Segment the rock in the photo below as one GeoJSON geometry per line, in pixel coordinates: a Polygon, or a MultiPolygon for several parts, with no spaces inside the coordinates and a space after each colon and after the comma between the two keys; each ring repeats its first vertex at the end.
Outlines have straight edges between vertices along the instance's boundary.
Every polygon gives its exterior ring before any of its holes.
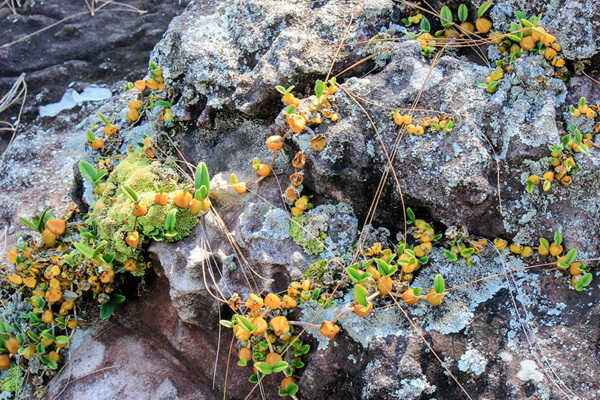
{"type": "MultiPolygon", "coordinates": [[[[297,318],[317,324],[338,314],[353,296],[344,268],[350,257],[387,161],[382,143],[389,153],[397,150],[391,167],[399,179],[405,203],[437,227],[466,225],[469,231],[490,239],[499,235],[533,246],[541,235],[550,239],[553,231],[563,231],[566,249],[577,247],[583,257],[597,256],[600,246],[598,153],[574,156],[581,169],[568,188],[554,184],[551,193],[525,193],[524,181],[532,172],[541,175],[548,167],[548,145],[557,144],[569,123],[588,130],[591,123],[572,119],[564,112],[581,94],[592,97],[595,92],[576,78],[567,84],[555,78],[553,68],[539,56],[518,58],[493,95],[476,87],[491,71],[455,51],[447,50],[433,69],[413,40],[390,42],[390,51],[339,78],[346,90],[390,109],[368,107],[381,140],[362,111],[340,88],[333,104],[341,119],[314,127],[314,132],[327,136],[327,146],[319,153],[308,145],[313,134],[301,133],[288,140],[271,176],[256,184],[250,161],[256,156],[270,161],[272,154],[263,146],[267,135],[287,130],[274,84],[297,84],[295,91],[307,103],[315,79],[324,78],[351,11],[346,2],[328,1],[297,4],[251,0],[219,4],[209,1],[194,2],[171,26],[151,56],[160,65],[177,101],[172,113],[185,128],[178,131],[178,144],[189,162],[206,161],[212,174],[213,209],[185,240],[174,243],[156,242],[148,249],[158,277],[148,276],[147,289],[139,299],[130,299],[107,326],[116,334],[87,341],[50,392],[57,395],[70,380],[63,398],[85,398],[93,388],[108,399],[132,392],[132,398],[245,398],[256,387],[247,381],[250,369],[234,366],[239,345],[217,321],[231,317],[231,311],[211,296],[227,300],[237,293],[243,300],[250,292],[281,291],[308,272],[328,286],[340,285],[335,304],[323,310],[308,302],[299,307],[297,318]],[[314,196],[315,207],[303,215],[301,237],[282,200],[280,181],[290,172],[288,162],[298,149],[307,152],[304,189],[314,196]],[[420,137],[405,135],[395,144],[398,130],[389,114],[394,107],[409,107],[420,95],[418,118],[447,113],[456,121],[452,133],[427,133],[420,137]],[[239,196],[226,186],[230,171],[249,183],[249,193],[239,196]],[[116,368],[88,376],[86,372],[125,364],[124,360],[137,360],[141,353],[143,361],[122,371],[116,368]],[[306,236],[322,237],[335,258],[306,236]],[[500,170],[500,186],[496,181],[496,159],[500,170]]],[[[414,286],[431,288],[434,274],[444,274],[449,293],[436,309],[422,301],[410,307],[376,299],[376,311],[363,319],[350,312],[339,319],[340,333],[331,341],[310,327],[301,339],[312,346],[297,376],[301,398],[380,399],[464,398],[463,388],[473,399],[574,398],[599,393],[597,342],[599,337],[598,272],[594,270],[593,290],[574,292],[564,274],[544,268],[524,269],[526,261],[490,246],[470,264],[446,261],[442,247],[433,249],[427,266],[415,274],[414,286]],[[422,341],[430,343],[441,362],[422,341]]],[[[368,0],[356,15],[347,42],[366,40],[383,31],[396,35],[403,12],[392,0],[368,0]]],[[[386,183],[366,246],[378,241],[392,247],[389,238],[403,230],[401,199],[391,176],[386,183]]],[[[48,148],[49,138],[28,133],[10,155],[11,167],[4,170],[9,184],[21,177],[19,169],[37,158],[54,156],[46,149],[29,150],[25,138],[32,138],[48,148]]],[[[588,29],[592,36],[584,38],[585,51],[574,54],[575,42],[559,38],[571,59],[597,54],[593,17],[573,30],[588,29]]],[[[342,48],[335,72],[370,54],[371,47],[356,48],[342,48]]],[[[515,1],[499,1],[490,12],[500,26],[513,16],[515,1]]],[[[118,144],[121,151],[155,129],[150,121],[126,132],[127,141],[118,144]]],[[[556,7],[567,3],[552,1],[547,7],[546,22],[561,21],[562,36],[570,27],[556,7]]],[[[45,175],[33,184],[43,187],[50,178],[66,180],[75,157],[53,177],[45,175]]],[[[274,375],[264,380],[265,397],[277,397],[279,381],[274,375]]],[[[84,153],[81,130],[92,121],[92,117],[64,136],[78,138],[76,151],[84,153]]],[[[120,97],[112,111],[122,122],[125,97],[120,97]]],[[[24,189],[19,201],[44,194],[24,189]]],[[[593,16],[595,6],[586,4],[583,9],[593,16]]],[[[50,167],[60,166],[53,158],[50,167]]]]}
{"type": "Polygon", "coordinates": [[[600,14],[600,5],[596,3],[582,0],[568,0],[534,1],[523,2],[516,0],[501,0],[495,2],[489,13],[494,23],[493,30],[500,30],[507,31],[511,22],[516,22],[515,11],[523,11],[528,17],[542,14],[541,24],[549,32],[556,36],[558,41],[561,45],[566,58],[572,60],[590,59],[600,53],[600,24],[597,19],[600,14]]]}
{"type": "MultiPolygon", "coordinates": [[[[279,192],[277,184],[273,181],[262,185],[260,198],[250,193],[239,196],[244,200],[242,206],[218,208],[218,216],[211,213],[207,214],[191,235],[186,239],[173,243],[158,242],[151,245],[149,250],[169,282],[171,299],[180,319],[187,323],[205,326],[216,323],[218,311],[212,296],[228,299],[235,293],[243,298],[263,288],[276,292],[284,290],[290,281],[289,270],[296,266],[306,268],[310,259],[290,237],[290,224],[286,212],[273,205],[278,202],[279,192]],[[236,241],[239,249],[233,249],[227,237],[229,233],[236,241]],[[207,292],[205,281],[212,290],[207,292]],[[217,286],[222,289],[221,294],[216,290],[217,286]]],[[[221,181],[219,174],[212,179],[211,186],[221,181]]]]}
{"type": "Polygon", "coordinates": [[[93,397],[99,399],[138,399],[142,398],[183,400],[188,399],[210,400],[217,398],[210,391],[210,360],[202,369],[191,362],[194,353],[180,352],[189,343],[200,345],[196,337],[185,337],[186,328],[178,325],[175,318],[169,317],[169,313],[173,314],[165,289],[167,285],[151,285],[151,298],[143,300],[130,299],[118,322],[115,317],[102,325],[78,330],[72,340],[69,361],[65,369],[51,384],[48,391],[48,398],[77,399],[93,397]]]}
{"type": "Polygon", "coordinates": [[[5,94],[21,71],[27,73],[28,96],[26,118],[29,121],[37,116],[37,106],[56,102],[60,99],[68,84],[74,81],[83,81],[111,85],[120,79],[137,80],[147,72],[148,53],[163,34],[169,21],[184,8],[184,2],[174,0],[162,2],[134,2],[128,4],[146,11],[143,15],[127,11],[116,11],[116,7],[110,5],[93,15],[72,16],[87,10],[85,4],[66,1],[42,2],[29,2],[21,8],[17,8],[18,14],[14,15],[5,9],[0,12],[0,17],[5,28],[2,45],[65,18],[69,19],[45,32],[6,48],[0,48],[0,93],[5,94]]]}

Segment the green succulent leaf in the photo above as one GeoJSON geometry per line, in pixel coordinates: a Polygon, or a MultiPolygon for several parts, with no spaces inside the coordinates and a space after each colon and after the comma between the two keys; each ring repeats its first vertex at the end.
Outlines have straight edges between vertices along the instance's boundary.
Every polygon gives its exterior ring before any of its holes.
{"type": "Polygon", "coordinates": [[[454,25],[453,20],[452,12],[450,11],[449,7],[445,6],[443,6],[440,12],[442,26],[447,29],[453,25],[454,25]]]}
{"type": "Polygon", "coordinates": [[[200,162],[197,167],[194,175],[194,179],[195,189],[199,191],[202,186],[206,186],[206,194],[203,198],[198,200],[203,200],[210,191],[210,177],[207,166],[204,162],[200,162]]]}
{"type": "Polygon", "coordinates": [[[289,365],[288,362],[284,361],[277,361],[272,367],[272,372],[274,373],[278,373],[284,371],[287,367],[288,369],[289,365]]]}
{"type": "Polygon", "coordinates": [[[437,274],[434,279],[434,289],[436,293],[440,294],[444,293],[445,289],[445,282],[443,277],[441,274],[437,274]]]}
{"type": "Polygon", "coordinates": [[[368,305],[367,297],[369,293],[368,292],[368,291],[364,286],[360,284],[356,284],[354,287],[354,295],[357,303],[365,307],[369,306],[368,305]]]}
{"type": "Polygon", "coordinates": [[[468,9],[466,5],[462,3],[461,3],[458,8],[458,13],[457,11],[458,17],[460,22],[463,23],[467,20],[468,16],[468,9]]]}
{"type": "Polygon", "coordinates": [[[91,143],[95,141],[96,139],[94,132],[90,129],[87,129],[86,132],[86,138],[89,143],[91,143]]]}
{"type": "Polygon", "coordinates": [[[554,242],[559,246],[561,245],[563,241],[563,237],[561,233],[557,231],[557,232],[554,233],[554,242]]]}
{"type": "Polygon", "coordinates": [[[255,331],[258,327],[256,325],[251,323],[246,317],[239,315],[238,314],[236,320],[241,324],[244,329],[251,333],[255,331]]]}
{"type": "Polygon", "coordinates": [[[457,255],[453,252],[449,250],[445,250],[444,253],[445,258],[449,261],[452,262],[454,262],[458,260],[458,259],[457,255]]]}
{"type": "Polygon", "coordinates": [[[460,251],[461,256],[465,258],[469,257],[475,253],[475,249],[473,248],[465,248],[460,251]]]}
{"type": "Polygon", "coordinates": [[[324,91],[325,91],[326,87],[324,82],[320,80],[316,80],[314,90],[316,97],[320,99],[323,95],[324,91]]]}
{"type": "Polygon", "coordinates": [[[274,372],[273,367],[269,364],[265,362],[261,361],[262,362],[256,362],[255,361],[254,366],[260,373],[264,375],[268,375],[274,372]]]}
{"type": "Polygon", "coordinates": [[[80,161],[78,164],[79,171],[83,178],[87,180],[91,183],[95,185],[98,179],[97,178],[97,173],[95,168],[89,163],[85,161],[80,161]]]}
{"type": "Polygon", "coordinates": [[[578,253],[576,249],[572,249],[566,254],[565,259],[565,260],[569,265],[575,262],[577,258],[577,253],[578,253]]]}
{"type": "Polygon", "coordinates": [[[424,17],[421,19],[420,26],[421,31],[428,33],[430,32],[431,28],[431,26],[429,20],[425,17],[424,17]]]}
{"type": "Polygon", "coordinates": [[[478,9],[478,14],[477,12],[478,18],[481,18],[488,10],[491,6],[492,5],[492,1],[490,0],[488,1],[483,3],[478,9]]]}
{"type": "MultiPolygon", "coordinates": [[[[361,271],[354,267],[355,266],[351,266],[346,268],[346,270],[351,280],[356,283],[360,283],[371,277],[371,274],[366,272],[361,271]]],[[[358,264],[355,265],[358,266],[358,264]]]]}
{"type": "Polygon", "coordinates": [[[541,247],[545,249],[549,249],[550,245],[550,243],[544,238],[540,238],[539,241],[541,247]]]}
{"type": "Polygon", "coordinates": [[[126,195],[129,197],[132,202],[137,203],[139,200],[139,198],[136,192],[130,187],[126,185],[122,185],[121,187],[126,195]]]}
{"type": "Polygon", "coordinates": [[[165,220],[165,230],[168,232],[173,232],[175,227],[177,210],[173,209],[168,212],[166,217],[165,220]]]}
{"type": "Polygon", "coordinates": [[[407,218],[408,218],[407,221],[409,224],[415,223],[414,222],[416,218],[415,215],[413,211],[409,206],[406,210],[407,218]]]}

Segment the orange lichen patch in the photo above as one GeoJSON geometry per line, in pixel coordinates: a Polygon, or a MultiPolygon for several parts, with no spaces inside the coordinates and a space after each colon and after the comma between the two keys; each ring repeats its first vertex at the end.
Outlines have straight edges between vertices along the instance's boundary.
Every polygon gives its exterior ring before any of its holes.
{"type": "Polygon", "coordinates": [[[355,304],[353,309],[356,314],[361,317],[364,317],[370,313],[373,309],[373,303],[369,303],[367,307],[365,307],[359,304],[355,304]]]}
{"type": "Polygon", "coordinates": [[[23,279],[23,283],[26,287],[31,288],[35,288],[35,287],[37,283],[35,278],[31,277],[27,277],[23,279]]]}
{"type": "Polygon", "coordinates": [[[132,258],[128,258],[130,259],[127,259],[124,265],[125,269],[128,271],[132,272],[137,270],[138,266],[136,260],[132,258]]]}
{"type": "Polygon", "coordinates": [[[0,354],[0,370],[8,369],[10,366],[10,360],[9,355],[5,354],[0,354]]]}
{"type": "Polygon", "coordinates": [[[286,116],[286,121],[288,124],[290,128],[294,133],[298,133],[305,129],[306,123],[306,119],[301,115],[288,116],[290,115],[286,116]]]}
{"type": "Polygon", "coordinates": [[[283,139],[281,136],[277,135],[273,135],[267,138],[266,144],[269,149],[273,151],[280,151],[283,145],[283,139]]]}
{"type": "Polygon", "coordinates": [[[278,309],[281,307],[282,301],[281,303],[281,298],[277,295],[273,293],[268,293],[264,300],[264,303],[268,308],[273,309],[278,309]]]}
{"type": "Polygon", "coordinates": [[[242,360],[248,361],[251,360],[252,356],[252,352],[249,348],[245,347],[243,347],[239,352],[239,359],[242,360]]]}
{"type": "Polygon", "coordinates": [[[55,362],[59,362],[60,361],[60,357],[57,351],[52,351],[48,354],[48,358],[53,361],[55,362]]]}
{"type": "Polygon", "coordinates": [[[285,196],[288,201],[295,201],[297,198],[299,194],[298,190],[292,185],[291,185],[287,187],[285,191],[285,196]]]}
{"type": "Polygon", "coordinates": [[[295,299],[288,295],[284,295],[283,298],[283,303],[282,303],[284,308],[294,308],[297,306],[297,302],[295,299]]]}
{"type": "Polygon", "coordinates": [[[114,279],[114,272],[111,268],[111,270],[105,271],[100,275],[100,280],[101,282],[106,284],[108,283],[112,283],[114,279]]]}
{"type": "Polygon", "coordinates": [[[50,287],[46,292],[44,298],[45,296],[46,301],[50,303],[54,303],[60,301],[62,298],[62,291],[60,288],[54,287],[50,287]]]}
{"type": "Polygon", "coordinates": [[[92,149],[97,150],[103,147],[104,146],[104,142],[103,139],[99,138],[98,138],[92,142],[91,145],[92,149]]]}
{"type": "Polygon", "coordinates": [[[151,79],[147,80],[146,81],[146,86],[152,90],[158,90],[159,86],[159,85],[155,80],[151,79]]]}
{"type": "Polygon", "coordinates": [[[148,211],[147,208],[146,204],[145,204],[142,202],[138,202],[134,204],[133,210],[132,212],[134,216],[139,217],[146,215],[148,211]]]}
{"type": "Polygon", "coordinates": [[[139,234],[136,230],[132,232],[128,232],[125,240],[128,245],[133,248],[137,248],[137,247],[139,243],[139,234]]]}
{"type": "Polygon", "coordinates": [[[243,194],[247,192],[248,188],[247,189],[247,184],[244,182],[239,182],[232,185],[233,189],[239,194],[243,194]]]}
{"type": "Polygon", "coordinates": [[[254,294],[251,294],[247,300],[245,304],[246,307],[254,311],[259,309],[263,307],[264,303],[262,298],[261,297],[254,294]]]}
{"type": "Polygon", "coordinates": [[[53,314],[51,310],[45,310],[42,314],[41,318],[44,323],[52,323],[54,318],[53,319],[53,314]]]}
{"type": "Polygon", "coordinates": [[[167,205],[169,198],[168,194],[164,193],[156,193],[154,200],[155,203],[161,206],[163,206],[167,205]]]}
{"type": "Polygon", "coordinates": [[[268,327],[268,325],[264,318],[260,317],[256,317],[251,320],[251,323],[255,325],[256,326],[256,330],[251,333],[255,336],[257,336],[261,335],[267,331],[268,327]]]}
{"type": "Polygon", "coordinates": [[[16,274],[12,274],[8,276],[9,283],[10,282],[17,285],[21,285],[23,282],[23,280],[21,276],[16,274]]]}
{"type": "Polygon", "coordinates": [[[17,353],[20,345],[18,341],[15,337],[10,337],[5,343],[4,347],[6,348],[11,355],[13,355],[17,353]]]}
{"type": "Polygon", "coordinates": [[[137,109],[130,109],[129,110],[126,115],[127,119],[131,122],[134,122],[138,120],[140,115],[137,109]]]}
{"type": "Polygon", "coordinates": [[[142,80],[139,80],[134,83],[135,88],[139,90],[140,91],[144,91],[146,87],[146,82],[142,80]]]}
{"type": "Polygon", "coordinates": [[[249,339],[251,335],[251,333],[239,325],[234,325],[233,329],[234,333],[234,334],[238,340],[240,340],[244,341],[249,339]]]}
{"type": "Polygon", "coordinates": [[[53,234],[56,236],[60,236],[64,234],[66,230],[66,221],[62,219],[49,219],[46,224],[46,229],[47,229],[53,234]]]}
{"type": "Polygon", "coordinates": [[[445,295],[437,293],[434,289],[431,289],[426,296],[426,300],[432,305],[435,306],[439,306],[443,300],[445,295]]]}
{"type": "Polygon", "coordinates": [[[40,246],[42,247],[51,248],[56,246],[56,238],[57,236],[55,235],[47,229],[45,229],[42,233],[41,241],[40,246]]]}
{"type": "Polygon", "coordinates": [[[298,172],[291,174],[289,178],[292,185],[295,186],[299,186],[303,183],[303,179],[304,177],[302,172],[298,172]]]}
{"type": "Polygon", "coordinates": [[[295,168],[300,169],[304,167],[306,159],[305,154],[303,151],[298,151],[300,152],[297,152],[292,161],[292,166],[295,168]]]}
{"type": "Polygon", "coordinates": [[[403,301],[410,305],[414,304],[418,302],[420,298],[420,296],[415,295],[414,290],[415,289],[410,288],[403,292],[402,296],[403,301]]]}
{"type": "Polygon", "coordinates": [[[178,191],[173,197],[173,202],[177,207],[182,208],[188,208],[190,205],[192,200],[192,196],[190,193],[182,191],[178,191]]]}
{"type": "Polygon", "coordinates": [[[278,316],[271,319],[270,323],[272,328],[275,335],[280,336],[289,332],[290,328],[286,317],[282,316],[278,316]]]}
{"type": "Polygon", "coordinates": [[[390,294],[393,288],[393,282],[390,276],[382,276],[377,282],[378,289],[381,294],[386,295],[390,294]]]}
{"type": "Polygon", "coordinates": [[[270,175],[271,173],[271,169],[269,165],[267,164],[261,163],[257,169],[258,175],[265,177],[270,175]]]}
{"type": "Polygon", "coordinates": [[[12,248],[14,249],[10,249],[7,253],[8,262],[14,265],[16,264],[18,254],[18,250],[16,248],[12,248]]]}
{"type": "Polygon", "coordinates": [[[328,320],[324,320],[321,324],[320,331],[320,333],[332,339],[336,336],[340,329],[337,325],[328,320]]]}
{"type": "Polygon", "coordinates": [[[110,136],[116,134],[119,130],[119,128],[113,124],[109,124],[105,126],[103,130],[105,135],[110,136]]]}
{"type": "Polygon", "coordinates": [[[276,365],[274,364],[282,360],[282,358],[280,354],[273,352],[272,352],[268,354],[265,359],[265,362],[272,366],[276,365]]]}

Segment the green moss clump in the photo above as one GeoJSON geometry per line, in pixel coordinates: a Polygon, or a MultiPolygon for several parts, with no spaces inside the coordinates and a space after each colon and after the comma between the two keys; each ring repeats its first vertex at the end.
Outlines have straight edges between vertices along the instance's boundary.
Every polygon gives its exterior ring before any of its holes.
{"type": "Polygon", "coordinates": [[[325,247],[321,240],[312,237],[306,234],[306,233],[302,228],[306,222],[306,218],[303,216],[299,216],[297,217],[292,217],[292,222],[290,225],[290,229],[289,233],[294,242],[301,246],[306,253],[310,255],[317,255],[324,251],[325,247]]]}
{"type": "Polygon", "coordinates": [[[132,214],[134,204],[121,188],[126,185],[132,188],[148,209],[147,215],[137,218],[137,230],[140,234],[140,241],[147,237],[159,240],[164,240],[164,224],[167,213],[174,208],[178,209],[175,228],[177,235],[168,241],[175,241],[180,240],[189,235],[198,221],[198,217],[191,214],[189,209],[180,209],[171,203],[161,206],[154,203],[154,197],[157,191],[156,187],[161,187],[165,193],[171,193],[184,188],[178,181],[178,176],[174,170],[156,161],[152,162],[140,151],[136,151],[129,154],[111,173],[101,194],[91,207],[89,218],[97,223],[99,238],[108,242],[107,252],[115,251],[117,261],[124,262],[129,258],[139,259],[139,250],[131,247],[124,241],[127,233],[133,231],[136,223],[136,219],[132,214]]]}
{"type": "Polygon", "coordinates": [[[0,381],[0,391],[14,393],[20,393],[23,381],[23,374],[21,370],[17,364],[13,363],[9,369],[5,372],[3,377],[0,381]]]}
{"type": "Polygon", "coordinates": [[[322,278],[327,270],[327,266],[328,262],[327,260],[319,260],[309,266],[307,270],[304,274],[304,277],[320,284],[322,283],[322,278]]]}

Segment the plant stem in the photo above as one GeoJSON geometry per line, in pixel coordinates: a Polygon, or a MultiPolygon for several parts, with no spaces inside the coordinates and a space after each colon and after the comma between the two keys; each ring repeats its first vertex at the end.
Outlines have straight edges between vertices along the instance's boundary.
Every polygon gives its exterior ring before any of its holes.
{"type": "Polygon", "coordinates": [[[336,317],[331,320],[331,323],[335,323],[340,318],[344,315],[348,313],[353,311],[353,309],[352,308],[348,308],[346,309],[341,311],[336,317]]]}
{"type": "Polygon", "coordinates": [[[305,327],[309,327],[318,329],[321,327],[318,325],[306,322],[300,321],[288,321],[288,324],[293,325],[305,327]]]}
{"type": "Polygon", "coordinates": [[[274,353],[274,351],[271,343],[267,334],[267,332],[264,333],[265,339],[269,347],[271,353],[274,353]]]}
{"type": "Polygon", "coordinates": [[[375,292],[366,298],[367,302],[370,302],[377,297],[380,293],[381,292],[377,291],[375,292]]]}

